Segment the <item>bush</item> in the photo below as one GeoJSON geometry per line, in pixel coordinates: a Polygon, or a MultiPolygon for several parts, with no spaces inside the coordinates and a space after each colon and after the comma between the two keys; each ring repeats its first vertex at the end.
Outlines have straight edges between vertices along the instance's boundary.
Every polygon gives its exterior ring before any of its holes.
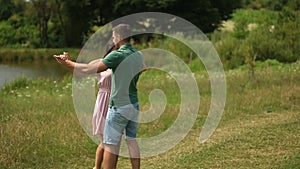
{"type": "Polygon", "coordinates": [[[40,44],[40,40],[38,34],[38,28],[25,18],[21,17],[17,15],[13,15],[6,21],[4,21],[0,22],[0,46],[3,47],[38,47],[40,44]]]}
{"type": "Polygon", "coordinates": [[[258,25],[265,25],[269,26],[274,25],[277,23],[278,18],[278,14],[275,12],[267,10],[252,10],[240,9],[235,11],[232,15],[235,26],[233,34],[234,37],[241,39],[246,39],[251,31],[256,28],[257,28],[258,25]]]}
{"type": "Polygon", "coordinates": [[[267,26],[263,26],[255,30],[250,33],[247,39],[249,45],[253,46],[253,49],[257,55],[257,60],[261,60],[261,61],[269,59],[275,59],[281,62],[290,63],[288,62],[293,62],[297,61],[300,57],[300,40],[299,42],[300,36],[300,15],[294,20],[290,20],[280,23],[273,27],[267,26]]]}
{"type": "Polygon", "coordinates": [[[242,45],[243,41],[239,39],[232,37],[228,37],[216,43],[215,44],[216,49],[222,61],[226,68],[232,69],[244,64],[244,60],[245,60],[243,56],[242,45]]]}
{"type": "Polygon", "coordinates": [[[238,10],[233,15],[233,20],[236,22],[234,32],[216,32],[211,36],[222,60],[226,68],[235,68],[243,64],[251,65],[251,67],[255,66],[255,61],[264,61],[270,59],[274,59],[281,62],[286,63],[294,62],[300,59],[300,17],[300,13],[296,11],[292,11],[287,8],[284,11],[278,12],[263,10],[265,11],[243,10],[238,10]],[[249,29],[249,24],[256,24],[255,29],[249,29]]]}
{"type": "Polygon", "coordinates": [[[15,31],[12,31],[14,28],[6,22],[0,22],[0,46],[6,46],[10,44],[15,44],[16,42],[14,38],[15,36],[15,31]]]}

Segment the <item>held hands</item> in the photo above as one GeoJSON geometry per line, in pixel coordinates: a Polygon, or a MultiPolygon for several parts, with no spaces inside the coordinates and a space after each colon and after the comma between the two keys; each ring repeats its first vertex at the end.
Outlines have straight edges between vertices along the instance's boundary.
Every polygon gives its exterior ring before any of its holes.
{"type": "Polygon", "coordinates": [[[58,62],[61,64],[66,64],[66,61],[69,60],[69,54],[67,52],[63,52],[63,54],[57,55],[53,55],[53,56],[56,60],[58,62]]]}

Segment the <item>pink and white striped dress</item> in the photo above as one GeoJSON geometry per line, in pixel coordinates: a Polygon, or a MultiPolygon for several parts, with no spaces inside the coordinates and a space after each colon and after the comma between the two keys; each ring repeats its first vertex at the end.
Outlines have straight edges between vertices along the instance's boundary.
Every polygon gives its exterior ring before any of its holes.
{"type": "Polygon", "coordinates": [[[98,80],[98,84],[99,90],[97,96],[96,102],[95,103],[93,117],[92,121],[93,125],[93,135],[103,135],[104,126],[108,108],[110,95],[111,89],[111,73],[112,73],[111,69],[107,69],[106,71],[101,72],[97,74],[98,80]]]}

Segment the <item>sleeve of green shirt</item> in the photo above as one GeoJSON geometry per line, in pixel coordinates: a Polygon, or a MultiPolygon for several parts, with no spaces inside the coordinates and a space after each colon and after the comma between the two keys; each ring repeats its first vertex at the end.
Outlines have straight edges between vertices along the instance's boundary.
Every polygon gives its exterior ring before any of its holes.
{"type": "Polygon", "coordinates": [[[122,58],[119,53],[120,52],[114,51],[113,51],[107,55],[102,61],[108,68],[114,69],[122,62],[122,58]]]}

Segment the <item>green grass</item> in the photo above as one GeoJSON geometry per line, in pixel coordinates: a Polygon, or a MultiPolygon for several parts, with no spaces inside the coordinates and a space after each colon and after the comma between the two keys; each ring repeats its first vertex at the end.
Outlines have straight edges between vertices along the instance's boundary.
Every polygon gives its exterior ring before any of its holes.
{"type": "Polygon", "coordinates": [[[72,59],[76,59],[79,53],[80,49],[70,48],[42,48],[38,49],[14,48],[2,48],[4,49],[0,49],[0,63],[12,63],[29,62],[33,62],[46,61],[53,60],[53,55],[62,53],[67,50],[72,58],[72,59]]]}
{"type": "MultiPolygon", "coordinates": [[[[197,71],[195,75],[201,96],[200,109],[195,123],[189,133],[180,143],[170,150],[162,154],[153,157],[143,158],[141,162],[142,168],[152,169],[163,168],[229,168],[259,168],[276,168],[280,169],[299,168],[300,146],[300,62],[288,65],[262,66],[257,69],[253,78],[244,68],[226,71],[227,79],[227,97],[225,110],[220,123],[217,129],[209,140],[203,144],[197,142],[210,105],[210,84],[205,72],[197,71]]],[[[72,81],[71,76],[67,76],[58,82],[47,79],[30,80],[22,78],[16,80],[11,84],[4,87],[0,93],[0,168],[53,168],[57,169],[64,168],[92,168],[94,163],[94,153],[97,146],[87,135],[81,127],[73,107],[71,85],[72,81]]],[[[139,82],[141,109],[146,111],[150,106],[148,96],[152,89],[159,88],[165,92],[168,102],[165,112],[159,118],[147,124],[141,124],[138,133],[140,137],[154,136],[164,131],[171,126],[179,113],[180,95],[176,82],[163,73],[156,71],[148,71],[143,74],[139,82]]],[[[118,168],[131,168],[129,158],[119,157],[118,168]]]]}

